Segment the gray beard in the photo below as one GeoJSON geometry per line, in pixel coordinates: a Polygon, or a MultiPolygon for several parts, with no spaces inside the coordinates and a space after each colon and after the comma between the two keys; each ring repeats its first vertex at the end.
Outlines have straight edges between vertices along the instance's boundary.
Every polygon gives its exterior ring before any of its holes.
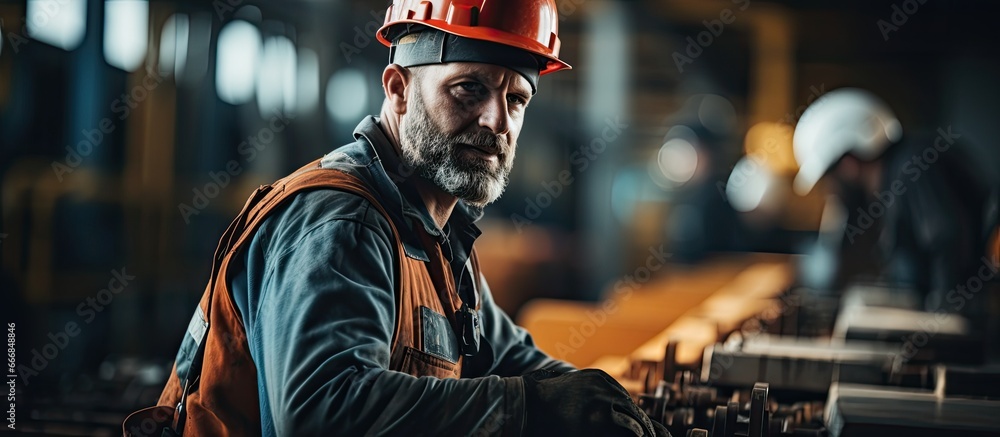
{"type": "Polygon", "coordinates": [[[415,170],[418,175],[428,180],[444,191],[472,205],[480,208],[494,201],[502,195],[508,183],[516,147],[509,147],[504,137],[485,132],[463,133],[453,136],[445,135],[431,119],[418,89],[414,89],[413,102],[400,125],[400,139],[403,164],[415,170]],[[487,146],[500,151],[498,165],[479,159],[465,159],[458,154],[458,143],[487,146]]]}

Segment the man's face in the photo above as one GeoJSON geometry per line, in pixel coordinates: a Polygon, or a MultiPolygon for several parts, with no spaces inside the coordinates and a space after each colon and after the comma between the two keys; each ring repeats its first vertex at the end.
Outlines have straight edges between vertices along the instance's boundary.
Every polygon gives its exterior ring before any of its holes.
{"type": "Polygon", "coordinates": [[[875,198],[872,193],[879,191],[882,183],[882,167],[881,160],[866,161],[849,154],[843,157],[834,165],[830,174],[838,184],[834,186],[846,203],[854,202],[860,205],[868,202],[875,198]]]}
{"type": "Polygon", "coordinates": [[[525,109],[531,97],[531,87],[526,79],[512,70],[491,64],[471,63],[449,63],[412,68],[414,76],[407,111],[402,117],[400,137],[403,162],[444,191],[477,206],[483,206],[492,202],[500,196],[507,185],[525,109]]]}

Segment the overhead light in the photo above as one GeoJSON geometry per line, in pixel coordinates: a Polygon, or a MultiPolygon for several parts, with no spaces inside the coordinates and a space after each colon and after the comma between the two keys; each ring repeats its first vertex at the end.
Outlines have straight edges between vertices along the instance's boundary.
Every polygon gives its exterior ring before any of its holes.
{"type": "Polygon", "coordinates": [[[107,0],[105,4],[104,55],[108,64],[126,71],[133,71],[141,65],[146,55],[149,11],[149,6],[147,0],[107,0]]]}
{"type": "Polygon", "coordinates": [[[737,118],[735,109],[731,102],[723,96],[711,94],[706,94],[691,98],[697,100],[697,113],[700,123],[715,135],[723,137],[730,135],[735,130],[737,118]]]}
{"type": "Polygon", "coordinates": [[[277,111],[288,114],[295,111],[296,91],[295,85],[297,64],[295,46],[288,38],[281,36],[268,38],[264,43],[257,80],[257,102],[262,117],[267,117],[277,111]]]}
{"type": "Polygon", "coordinates": [[[79,46],[85,36],[87,0],[28,0],[26,7],[26,22],[28,34],[34,39],[65,50],[74,50],[79,46]]]}
{"type": "Polygon", "coordinates": [[[158,71],[161,76],[172,75],[176,77],[181,75],[184,70],[187,61],[189,30],[189,19],[186,14],[178,13],[168,17],[161,32],[159,50],[158,71]]]}
{"type": "Polygon", "coordinates": [[[307,113],[313,111],[316,107],[319,101],[320,83],[320,72],[318,55],[314,50],[307,48],[300,48],[298,55],[298,64],[296,84],[297,84],[297,108],[300,113],[307,113]]]}
{"type": "Polygon", "coordinates": [[[658,153],[657,158],[657,163],[663,174],[667,179],[678,185],[682,185],[692,179],[698,166],[698,154],[696,149],[688,140],[680,138],[674,138],[664,143],[658,153]]]}
{"type": "Polygon", "coordinates": [[[328,81],[325,96],[328,114],[335,120],[339,122],[356,122],[367,110],[368,102],[367,81],[361,71],[353,68],[345,68],[333,74],[328,81]]]}
{"type": "Polygon", "coordinates": [[[251,100],[254,95],[257,71],[261,48],[261,36],[259,30],[253,25],[243,20],[235,20],[226,25],[220,32],[218,39],[216,74],[216,85],[218,96],[225,102],[232,104],[242,104],[251,100]]]}
{"type": "Polygon", "coordinates": [[[198,87],[201,82],[207,75],[209,68],[210,56],[210,47],[212,39],[213,15],[206,12],[198,12],[190,16],[188,26],[187,47],[185,61],[182,69],[177,71],[175,81],[182,86],[198,87]]]}

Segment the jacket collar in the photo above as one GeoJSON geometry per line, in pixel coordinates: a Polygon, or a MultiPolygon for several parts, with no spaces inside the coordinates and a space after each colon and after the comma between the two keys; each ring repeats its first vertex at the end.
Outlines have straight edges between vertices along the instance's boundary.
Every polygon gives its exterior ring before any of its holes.
{"type": "Polygon", "coordinates": [[[391,142],[382,129],[376,116],[366,116],[352,132],[357,142],[339,148],[328,154],[322,160],[324,168],[342,167],[347,166],[347,170],[360,176],[370,184],[376,195],[396,225],[403,224],[408,232],[401,231],[400,237],[408,257],[427,262],[429,258],[413,228],[413,224],[419,224],[426,233],[438,239],[441,244],[447,244],[450,236],[457,236],[466,253],[471,253],[472,242],[482,233],[475,224],[483,215],[482,209],[471,206],[459,199],[448,221],[447,233],[438,228],[414,186],[407,179],[415,176],[413,169],[401,162],[391,142]]]}

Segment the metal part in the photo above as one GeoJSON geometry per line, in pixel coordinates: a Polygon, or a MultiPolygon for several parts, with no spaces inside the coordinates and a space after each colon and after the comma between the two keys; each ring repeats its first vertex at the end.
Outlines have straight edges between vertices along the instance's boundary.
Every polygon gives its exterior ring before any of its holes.
{"type": "Polygon", "coordinates": [[[677,365],[676,356],[678,343],[675,341],[668,341],[665,351],[663,363],[663,369],[662,380],[669,383],[674,382],[677,370],[677,365]]]}
{"type": "Polygon", "coordinates": [[[935,436],[1000,436],[1000,401],[939,396],[928,390],[859,385],[853,384],[833,384],[826,404],[825,423],[831,437],[863,437],[887,435],[904,435],[912,437],[935,436]]]}
{"type": "Polygon", "coordinates": [[[711,431],[711,436],[726,436],[726,431],[727,419],[728,415],[726,406],[717,406],[715,409],[713,424],[711,431]]]}
{"type": "Polygon", "coordinates": [[[706,356],[706,365],[702,367],[701,379],[703,383],[728,387],[746,387],[758,381],[766,381],[774,388],[807,392],[825,395],[831,383],[836,381],[875,384],[887,384],[899,356],[894,349],[878,349],[874,346],[837,345],[827,342],[759,336],[752,340],[745,341],[740,349],[731,349],[717,343],[706,356]]]}
{"type": "Polygon", "coordinates": [[[963,316],[942,311],[927,312],[916,309],[917,305],[905,298],[913,292],[869,285],[864,287],[855,287],[845,293],[832,335],[833,339],[849,341],[893,342],[901,347],[901,353],[909,363],[952,363],[973,365],[982,363],[984,357],[981,337],[974,334],[969,321],[963,316]]]}
{"type": "MultiPolygon", "coordinates": [[[[645,392],[639,396],[639,404],[652,419],[664,424],[673,435],[716,437],[857,437],[892,435],[921,436],[1000,436],[1000,369],[928,362],[928,357],[951,363],[968,361],[977,351],[962,351],[958,359],[940,360],[942,354],[957,353],[955,347],[974,349],[975,340],[943,318],[934,338],[948,341],[961,336],[956,346],[914,340],[913,344],[927,344],[917,355],[907,354],[906,344],[885,336],[908,332],[914,325],[912,317],[893,320],[863,320],[859,324],[851,317],[834,317],[838,305],[832,305],[829,296],[805,294],[785,302],[791,309],[755,318],[757,332],[719,332],[718,343],[706,348],[700,364],[677,364],[678,343],[670,340],[664,349],[663,362],[633,361],[630,376],[644,382],[645,392]],[[868,340],[853,340],[862,334],[871,331],[868,340]],[[834,334],[833,319],[840,321],[834,334]]],[[[883,306],[895,302],[889,297],[863,296],[867,305],[883,306]]],[[[889,314],[923,314],[909,309],[890,309],[889,314]]]]}
{"type": "Polygon", "coordinates": [[[726,415],[727,413],[725,424],[726,425],[725,432],[722,437],[732,437],[737,435],[737,433],[739,422],[739,404],[735,402],[729,402],[726,407],[726,415]]]}
{"type": "Polygon", "coordinates": [[[1000,399],[1000,368],[978,368],[972,367],[939,365],[934,367],[934,391],[940,396],[963,396],[996,399],[1000,399]]]}
{"type": "Polygon", "coordinates": [[[756,383],[751,393],[748,437],[765,437],[769,435],[770,418],[768,408],[768,383],[756,383]]]}

